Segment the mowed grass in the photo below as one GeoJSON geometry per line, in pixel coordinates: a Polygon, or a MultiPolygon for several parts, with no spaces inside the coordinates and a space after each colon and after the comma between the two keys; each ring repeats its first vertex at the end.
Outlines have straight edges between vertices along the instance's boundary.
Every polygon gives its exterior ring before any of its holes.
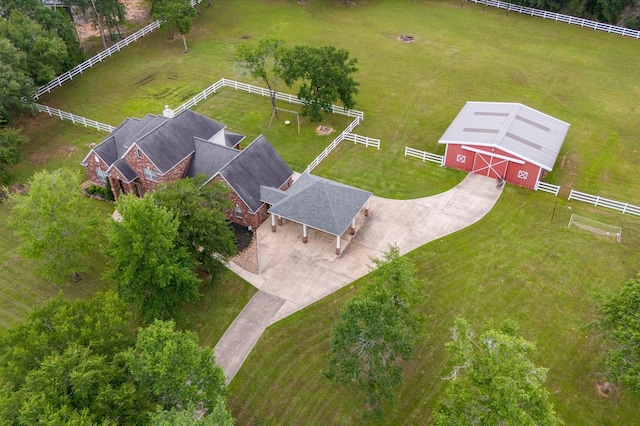
{"type": "MultiPolygon", "coordinates": [[[[428,424],[437,398],[442,396],[450,366],[443,350],[455,316],[462,315],[479,329],[484,326],[497,326],[509,317],[520,324],[518,334],[537,343],[538,351],[533,359],[536,364],[549,368],[546,386],[560,416],[570,425],[633,424],[637,419],[638,399],[626,392],[611,399],[604,399],[596,395],[595,382],[604,379],[597,333],[585,327],[594,317],[594,294],[616,288],[637,271],[637,249],[586,233],[566,228],[566,221],[560,225],[560,218],[570,206],[551,197],[508,186],[494,209],[478,223],[455,234],[428,244],[407,255],[417,266],[427,300],[417,309],[423,317],[422,333],[411,361],[407,363],[396,406],[387,410],[387,418],[377,424],[428,424]],[[552,224],[554,207],[556,215],[552,224]]],[[[330,329],[345,301],[360,289],[369,277],[365,277],[350,286],[285,320],[269,327],[231,384],[231,407],[240,424],[359,424],[363,395],[354,388],[347,389],[333,385],[322,375],[329,350],[330,329]]]]}
{"type": "MultiPolygon", "coordinates": [[[[462,173],[403,157],[404,146],[444,153],[437,141],[466,100],[521,102],[572,124],[555,169],[544,180],[639,205],[637,164],[637,98],[640,93],[638,41],[549,21],[505,12],[452,1],[364,1],[350,7],[337,0],[314,0],[301,7],[296,1],[247,1],[213,3],[213,8],[205,8],[188,38],[190,54],[182,54],[181,40],[166,41],[166,31],[153,34],[45,97],[41,102],[114,125],[127,117],[161,112],[165,105],[178,106],[223,76],[257,84],[235,73],[233,59],[236,45],[268,36],[284,38],[288,44],[332,45],[349,50],[359,61],[357,109],[365,111],[365,120],[354,132],[383,140],[381,151],[345,142],[316,169],[317,174],[373,191],[376,195],[398,198],[422,197],[450,188],[464,177],[462,173]],[[412,34],[417,42],[405,46],[394,39],[401,34],[412,34]]],[[[606,400],[595,395],[595,381],[603,379],[598,336],[583,326],[594,318],[594,293],[613,290],[637,272],[637,244],[618,244],[587,233],[566,229],[569,209],[594,219],[638,230],[637,219],[591,209],[541,194],[508,186],[498,204],[486,218],[469,228],[425,246],[407,255],[415,262],[429,297],[419,310],[425,315],[424,337],[406,371],[397,406],[381,424],[426,424],[445,383],[440,379],[449,372],[443,346],[455,315],[464,315],[478,327],[510,317],[521,323],[520,334],[538,344],[537,364],[550,368],[547,383],[553,402],[567,424],[634,424],[639,400],[626,392],[606,400]]],[[[344,302],[362,287],[365,278],[268,329],[230,386],[230,405],[240,424],[358,424],[361,407],[358,391],[331,386],[321,374],[325,364],[330,328],[344,302]]],[[[195,110],[227,124],[231,130],[246,134],[249,140],[264,132],[295,171],[301,171],[332,139],[313,135],[313,125],[307,122],[300,137],[292,127],[277,123],[268,129],[269,101],[225,88],[195,110]]],[[[253,290],[234,286],[195,304],[183,326],[196,330],[205,343],[214,345],[228,321],[216,319],[214,298],[241,306],[253,290]]],[[[90,142],[89,134],[75,137],[72,128],[52,128],[34,152],[50,153],[48,146],[90,142]]],[[[15,172],[21,177],[39,166],[24,165],[15,172]]],[[[332,116],[325,123],[347,124],[332,116]]],[[[66,162],[59,154],[50,161],[66,162]]]]}

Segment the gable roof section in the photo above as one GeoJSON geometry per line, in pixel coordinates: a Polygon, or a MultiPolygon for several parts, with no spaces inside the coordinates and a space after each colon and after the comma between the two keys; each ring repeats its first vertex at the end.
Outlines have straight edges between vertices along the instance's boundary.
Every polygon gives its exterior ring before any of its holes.
{"type": "Polygon", "coordinates": [[[272,204],[269,212],[301,224],[305,224],[315,229],[340,237],[347,229],[353,220],[372,195],[370,192],[305,173],[300,176],[287,191],[280,191],[265,187],[261,188],[262,201],[272,204]]]}
{"type": "Polygon", "coordinates": [[[518,103],[480,102],[467,102],[440,139],[438,143],[449,144],[464,144],[485,146],[498,148],[550,171],[554,165],[570,126],[570,124],[518,103]]]}
{"type": "Polygon", "coordinates": [[[137,173],[122,159],[118,159],[111,165],[107,171],[108,173],[112,168],[116,168],[125,178],[127,183],[128,183],[134,180],[138,177],[137,173]]]}
{"type": "Polygon", "coordinates": [[[260,185],[278,188],[284,184],[291,176],[293,172],[275,150],[264,136],[262,134],[220,170],[220,174],[236,193],[242,199],[252,212],[256,212],[264,203],[260,200],[260,185]]]}
{"type": "Polygon", "coordinates": [[[188,177],[193,177],[199,174],[203,174],[211,178],[224,166],[239,154],[239,150],[217,144],[210,141],[198,138],[194,138],[195,150],[195,154],[192,159],[187,174],[188,177]]]}

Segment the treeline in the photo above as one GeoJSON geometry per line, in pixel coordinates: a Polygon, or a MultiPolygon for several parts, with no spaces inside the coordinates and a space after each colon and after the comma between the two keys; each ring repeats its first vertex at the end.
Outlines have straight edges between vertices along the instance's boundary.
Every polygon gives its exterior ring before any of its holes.
{"type": "Polygon", "coordinates": [[[560,13],[633,29],[640,29],[640,0],[512,0],[511,3],[543,10],[560,13]]]}

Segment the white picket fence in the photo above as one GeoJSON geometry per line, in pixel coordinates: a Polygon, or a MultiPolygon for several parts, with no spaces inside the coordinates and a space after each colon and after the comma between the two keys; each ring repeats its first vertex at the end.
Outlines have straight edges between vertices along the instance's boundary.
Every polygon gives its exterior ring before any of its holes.
{"type": "Polygon", "coordinates": [[[436,163],[440,165],[444,165],[444,156],[435,154],[428,152],[415,149],[405,146],[405,151],[404,156],[408,156],[418,158],[424,161],[430,161],[436,163]]]}
{"type": "Polygon", "coordinates": [[[540,17],[544,19],[549,19],[592,29],[634,38],[640,39],[640,31],[598,22],[548,11],[531,8],[497,0],[467,0],[477,4],[481,4],[519,13],[540,17]]]}
{"type": "Polygon", "coordinates": [[[66,120],[70,121],[74,124],[82,125],[85,127],[89,127],[94,128],[100,131],[111,132],[116,129],[115,127],[107,124],[102,123],[80,116],[70,113],[54,108],[44,105],[36,103],[39,111],[45,113],[49,115],[58,117],[62,120],[66,120]]]}
{"type": "Polygon", "coordinates": [[[328,156],[330,152],[334,150],[345,137],[348,134],[360,123],[360,117],[356,117],[343,132],[341,132],[323,152],[307,166],[303,173],[310,173],[322,160],[328,156]]]}
{"type": "MultiPolygon", "coordinates": [[[[67,81],[71,80],[76,76],[83,73],[86,70],[101,62],[110,56],[118,52],[123,48],[133,43],[159,28],[165,22],[162,20],[158,20],[151,23],[140,30],[132,34],[110,47],[70,70],[60,75],[47,84],[40,87],[33,96],[34,99],[39,99],[43,94],[48,93],[54,88],[60,86],[67,81]]],[[[191,0],[191,6],[193,7],[201,2],[201,0],[191,0]]]]}
{"type": "MultiPolygon", "coordinates": [[[[264,97],[270,97],[271,95],[269,90],[265,88],[228,79],[222,78],[185,103],[174,110],[176,114],[195,106],[222,88],[226,87],[244,91],[250,94],[257,94],[264,97]]],[[[364,112],[356,110],[348,110],[340,106],[332,105],[332,113],[343,115],[350,117],[358,117],[360,120],[364,120],[364,112]]],[[[304,102],[294,95],[280,92],[276,92],[276,99],[285,101],[290,103],[302,105],[304,102]]]]}
{"type": "Polygon", "coordinates": [[[561,187],[559,186],[544,182],[538,181],[536,184],[535,190],[538,191],[550,193],[554,195],[554,196],[558,196],[559,190],[560,192],[561,187]]]}
{"type": "Polygon", "coordinates": [[[575,200],[591,204],[597,207],[602,207],[618,211],[624,214],[628,213],[636,216],[640,216],[640,207],[628,203],[624,203],[609,199],[577,191],[572,189],[568,198],[568,200],[575,200]]]}
{"type": "Polygon", "coordinates": [[[356,144],[362,144],[367,147],[371,146],[377,148],[379,151],[380,147],[380,140],[356,134],[351,133],[347,133],[344,137],[345,140],[353,141],[355,145],[356,144]]]}

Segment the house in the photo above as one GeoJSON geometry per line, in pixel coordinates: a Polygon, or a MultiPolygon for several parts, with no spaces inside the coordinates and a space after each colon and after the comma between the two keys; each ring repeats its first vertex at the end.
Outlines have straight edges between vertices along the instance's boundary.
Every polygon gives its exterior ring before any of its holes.
{"type": "Polygon", "coordinates": [[[545,171],[551,171],[555,163],[569,128],[569,124],[519,103],[481,102],[467,102],[438,142],[446,145],[446,149],[444,162],[446,166],[499,179],[527,188],[535,189],[545,171]]]}
{"type": "Polygon", "coordinates": [[[162,116],[150,114],[141,119],[131,118],[125,120],[112,132],[89,152],[82,162],[90,181],[98,185],[105,186],[108,180],[116,199],[121,193],[142,196],[155,188],[158,184],[203,174],[209,178],[207,182],[222,181],[230,190],[230,197],[234,205],[233,211],[226,212],[228,219],[243,226],[256,228],[267,218],[267,207],[260,199],[260,185],[286,189],[292,184],[292,171],[262,134],[243,150],[239,147],[245,136],[227,130],[222,124],[189,110],[176,115],[167,107],[162,116]]]}

